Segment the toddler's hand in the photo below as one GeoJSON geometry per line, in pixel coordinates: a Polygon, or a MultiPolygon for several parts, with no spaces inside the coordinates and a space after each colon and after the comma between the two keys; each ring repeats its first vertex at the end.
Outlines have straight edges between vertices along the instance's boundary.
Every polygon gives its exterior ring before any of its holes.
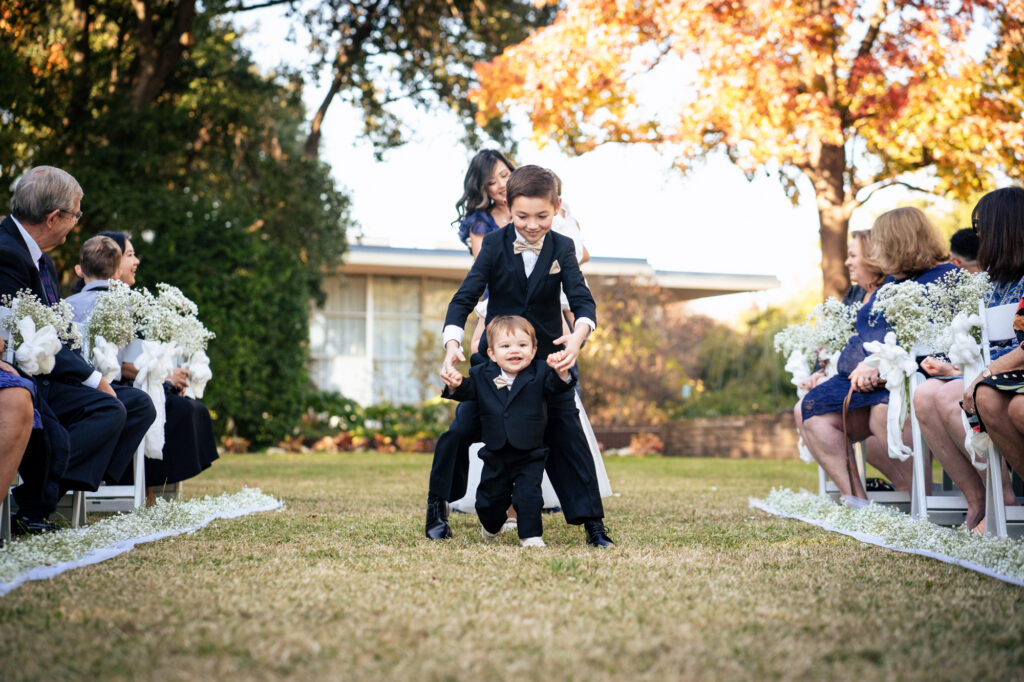
{"type": "Polygon", "coordinates": [[[562,351],[557,351],[548,355],[546,361],[547,365],[553,368],[557,369],[558,363],[562,361],[565,357],[567,351],[561,350],[562,351]]]}
{"type": "Polygon", "coordinates": [[[450,389],[454,389],[461,385],[463,378],[461,374],[457,372],[447,372],[445,369],[440,373],[443,383],[450,389]]]}

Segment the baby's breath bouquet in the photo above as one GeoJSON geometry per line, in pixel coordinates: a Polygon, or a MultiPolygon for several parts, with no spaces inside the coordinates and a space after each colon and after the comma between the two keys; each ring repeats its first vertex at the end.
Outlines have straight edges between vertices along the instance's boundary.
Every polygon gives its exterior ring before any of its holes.
{"type": "Polygon", "coordinates": [[[878,292],[871,311],[870,324],[877,324],[879,314],[883,316],[895,334],[897,345],[908,351],[916,345],[934,345],[936,329],[932,321],[933,309],[928,296],[928,287],[912,280],[906,280],[899,282],[891,282],[883,286],[878,292]]]}
{"type": "Polygon", "coordinates": [[[0,306],[10,309],[10,314],[5,316],[0,324],[9,337],[16,364],[29,375],[47,374],[53,370],[56,355],[64,344],[77,349],[81,346],[81,334],[73,323],[74,311],[64,300],[52,306],[45,305],[30,289],[22,289],[13,296],[8,295],[0,298],[0,306]]]}
{"type": "Polygon", "coordinates": [[[136,338],[136,326],[131,309],[132,297],[130,288],[122,282],[111,279],[109,290],[98,295],[97,300],[85,329],[84,354],[87,360],[109,380],[115,378],[120,370],[120,362],[118,358],[118,349],[127,345],[136,338]]]}
{"type": "Polygon", "coordinates": [[[774,350],[788,358],[796,351],[807,357],[812,357],[816,349],[811,328],[805,323],[793,323],[774,335],[774,350]]]}
{"type": "Polygon", "coordinates": [[[161,282],[157,287],[159,293],[155,296],[145,288],[131,293],[132,310],[140,335],[148,340],[176,344],[186,359],[201,351],[205,351],[210,340],[215,339],[215,334],[207,329],[198,318],[198,307],[176,287],[161,282]]]}
{"type": "MultiPolygon", "coordinates": [[[[934,338],[937,347],[946,348],[952,343],[952,321],[960,314],[966,317],[977,315],[980,303],[988,298],[994,288],[987,273],[972,274],[961,268],[948,273],[927,286],[927,294],[931,308],[932,319],[935,329],[934,338]]],[[[974,327],[972,331],[975,341],[981,342],[980,327],[974,327]]]]}
{"type": "Polygon", "coordinates": [[[844,349],[855,332],[855,327],[858,311],[858,307],[854,305],[846,305],[834,297],[830,297],[825,301],[815,306],[808,316],[808,322],[814,347],[823,354],[831,355],[844,349]]]}

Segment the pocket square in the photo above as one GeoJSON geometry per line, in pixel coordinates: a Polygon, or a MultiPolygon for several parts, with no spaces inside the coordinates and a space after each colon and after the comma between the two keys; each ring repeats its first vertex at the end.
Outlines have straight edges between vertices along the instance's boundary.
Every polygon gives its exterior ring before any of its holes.
{"type": "Polygon", "coordinates": [[[548,274],[551,275],[559,273],[561,270],[560,264],[557,260],[553,262],[548,274]]]}

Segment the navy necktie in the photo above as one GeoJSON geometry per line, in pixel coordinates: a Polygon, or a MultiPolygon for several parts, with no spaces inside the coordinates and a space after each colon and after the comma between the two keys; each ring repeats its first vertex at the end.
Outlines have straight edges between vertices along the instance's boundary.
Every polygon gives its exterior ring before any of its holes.
{"type": "Polygon", "coordinates": [[[43,289],[47,299],[46,304],[51,305],[57,303],[58,299],[57,289],[55,284],[50,276],[49,269],[45,261],[45,256],[41,256],[38,262],[40,277],[43,289]]]}

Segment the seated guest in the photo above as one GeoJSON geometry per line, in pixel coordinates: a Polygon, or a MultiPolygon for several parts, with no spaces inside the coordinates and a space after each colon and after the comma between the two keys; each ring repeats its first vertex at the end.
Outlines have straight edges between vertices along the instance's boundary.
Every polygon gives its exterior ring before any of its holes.
{"type": "MultiPolygon", "coordinates": [[[[66,467],[57,461],[22,463],[21,471],[25,483],[13,491],[19,510],[14,529],[24,532],[40,532],[56,529],[45,520],[55,509],[59,498],[68,490],[96,490],[103,480],[118,480],[124,473],[135,450],[156,415],[150,399],[141,391],[126,392],[120,399],[108,383],[74,351],[65,345],[57,355],[54,369],[48,374],[34,377],[40,406],[53,414],[67,430],[68,444],[66,467]]],[[[62,244],[81,216],[82,188],[71,175],[57,168],[42,166],[28,170],[16,183],[11,201],[11,215],[0,224],[0,294],[16,295],[21,289],[30,289],[42,301],[52,305],[60,300],[57,272],[47,252],[62,244]]]]}
{"type": "Polygon", "coordinates": [[[109,290],[109,280],[116,277],[120,270],[122,252],[117,243],[107,236],[97,235],[85,241],[80,250],[79,264],[75,266],[76,273],[82,278],[82,286],[79,291],[66,299],[67,303],[74,309],[74,321],[84,328],[87,324],[100,294],[109,290]]]}
{"type": "MultiPolygon", "coordinates": [[[[855,305],[862,306],[873,293],[879,289],[886,276],[868,257],[871,246],[871,232],[867,230],[858,230],[850,233],[847,258],[845,262],[852,284],[842,301],[845,306],[855,305]]],[[[872,435],[864,440],[864,453],[867,461],[889,479],[902,481],[901,470],[888,455],[884,442],[872,435]]],[[[828,379],[819,360],[817,369],[798,388],[809,390],[828,379]]],[[[806,444],[806,435],[803,430],[802,398],[793,409],[798,431],[806,444]]]]}
{"type": "MultiPolygon", "coordinates": [[[[218,457],[212,421],[209,411],[203,403],[183,395],[189,383],[189,372],[183,368],[176,368],[164,385],[166,396],[166,417],[163,459],[146,458],[147,503],[151,505],[155,502],[155,492],[164,487],[193,477],[210,466],[218,457]]],[[[117,246],[120,265],[109,279],[117,279],[132,287],[140,261],[128,236],[120,232],[103,232],[95,238],[111,241],[117,246]]],[[[114,381],[114,387],[130,385],[139,372],[132,362],[123,362],[120,378],[114,381]]],[[[80,265],[85,282],[81,296],[105,288],[102,283],[91,283],[85,260],[87,255],[83,246],[83,261],[80,265]]],[[[130,470],[123,482],[129,483],[132,475],[130,470]]]]}
{"type": "MultiPolygon", "coordinates": [[[[934,358],[927,358],[921,367],[935,377],[921,384],[915,391],[914,406],[925,442],[953,481],[965,496],[968,506],[965,524],[973,529],[983,520],[986,494],[983,475],[974,467],[964,446],[965,431],[962,423],[960,401],[965,390],[959,368],[934,358]]],[[[1024,189],[1012,187],[993,191],[983,196],[974,209],[972,219],[977,231],[978,247],[976,254],[979,266],[987,272],[994,287],[986,303],[989,308],[1017,302],[1024,296],[1024,189]]],[[[1017,503],[1007,475],[1003,475],[1004,499],[1007,504],[1017,503]]],[[[989,348],[993,360],[1012,350],[1013,346],[996,343],[989,348]]]]}
{"type": "MultiPolygon", "coordinates": [[[[867,497],[858,479],[848,468],[848,436],[854,443],[873,435],[885,444],[888,391],[880,386],[878,370],[864,362],[867,355],[863,345],[870,341],[882,341],[891,327],[882,315],[871,311],[878,292],[874,292],[859,310],[856,322],[856,332],[840,355],[837,375],[809,390],[802,402],[803,431],[807,448],[845,496],[867,497]],[[849,405],[844,427],[844,404],[849,394],[849,405]]],[[[922,284],[934,281],[956,267],[944,262],[948,255],[935,229],[920,209],[905,207],[886,212],[877,218],[872,229],[869,259],[888,275],[885,282],[912,279],[922,284]]],[[[896,489],[909,490],[912,463],[893,460],[891,465],[895,473],[891,479],[896,489]]]]}
{"type": "Polygon", "coordinates": [[[973,274],[980,273],[982,269],[978,262],[979,236],[973,228],[965,228],[954,233],[950,240],[950,262],[959,267],[973,274]]]}

